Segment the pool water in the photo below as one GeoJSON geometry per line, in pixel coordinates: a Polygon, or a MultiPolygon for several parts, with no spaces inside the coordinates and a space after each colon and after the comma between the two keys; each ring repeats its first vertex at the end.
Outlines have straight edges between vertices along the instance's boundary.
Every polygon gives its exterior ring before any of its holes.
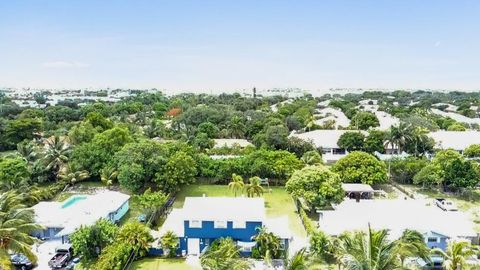
{"type": "Polygon", "coordinates": [[[74,196],[72,197],[62,204],[62,209],[67,208],[71,206],[79,201],[87,199],[86,198],[86,196],[74,196]]]}

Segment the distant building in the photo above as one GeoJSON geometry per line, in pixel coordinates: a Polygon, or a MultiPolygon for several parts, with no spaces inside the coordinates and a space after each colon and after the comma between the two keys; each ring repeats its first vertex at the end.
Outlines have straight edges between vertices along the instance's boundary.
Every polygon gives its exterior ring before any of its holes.
{"type": "Polygon", "coordinates": [[[214,139],[214,148],[220,148],[224,147],[228,148],[232,148],[236,146],[242,148],[248,147],[249,146],[253,146],[253,144],[248,141],[244,139],[214,139]]]}
{"type": "MultiPolygon", "coordinates": [[[[182,254],[199,255],[214,241],[219,238],[226,237],[232,238],[240,248],[242,254],[247,256],[251,254],[252,248],[256,246],[256,242],[252,239],[258,233],[258,229],[264,226],[271,232],[280,237],[282,248],[288,249],[289,241],[291,234],[288,228],[288,217],[282,218],[273,221],[266,218],[265,209],[265,203],[263,198],[251,198],[239,197],[235,198],[217,197],[186,197],[183,209],[173,209],[161,229],[157,234],[160,236],[169,231],[173,231],[179,238],[179,247],[176,254],[182,254]]],[[[152,248],[151,253],[160,255],[164,252],[159,245],[158,248],[152,248]]]]}
{"type": "Polygon", "coordinates": [[[468,147],[473,144],[480,144],[480,131],[438,131],[434,132],[431,132],[427,135],[435,141],[435,149],[452,149],[457,151],[461,153],[468,147]]]}
{"type": "Polygon", "coordinates": [[[104,218],[113,222],[118,222],[126,213],[129,209],[129,200],[130,196],[119,192],[109,191],[105,191],[92,195],[75,195],[62,202],[41,202],[32,207],[34,211],[36,223],[43,225],[45,229],[36,231],[32,234],[38,238],[55,239],[62,239],[62,243],[68,241],[68,236],[82,225],[92,225],[99,219],[104,218]]]}
{"type": "Polygon", "coordinates": [[[314,146],[322,151],[322,157],[324,161],[328,163],[336,161],[341,158],[348,154],[347,150],[339,147],[337,143],[340,137],[346,132],[361,132],[365,134],[367,132],[352,130],[316,130],[308,132],[295,134],[290,135],[293,137],[296,137],[309,142],[313,143],[314,146]]]}

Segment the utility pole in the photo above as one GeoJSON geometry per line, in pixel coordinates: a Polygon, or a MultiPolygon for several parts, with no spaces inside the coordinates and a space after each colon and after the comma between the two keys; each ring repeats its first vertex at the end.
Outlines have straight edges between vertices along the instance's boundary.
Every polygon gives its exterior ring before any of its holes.
{"type": "Polygon", "coordinates": [[[253,87],[253,98],[256,98],[256,87],[253,87]]]}

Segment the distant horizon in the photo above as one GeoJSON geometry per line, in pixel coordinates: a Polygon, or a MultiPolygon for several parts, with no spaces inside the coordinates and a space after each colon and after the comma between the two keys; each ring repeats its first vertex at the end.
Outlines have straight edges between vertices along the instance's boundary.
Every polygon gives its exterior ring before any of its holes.
{"type": "Polygon", "coordinates": [[[260,89],[279,88],[300,88],[312,91],[325,91],[332,88],[395,89],[436,89],[458,91],[477,91],[480,87],[480,1],[425,0],[385,1],[364,0],[318,1],[306,0],[298,2],[268,0],[260,2],[251,0],[232,2],[213,0],[200,1],[95,1],[91,0],[77,1],[46,0],[34,1],[0,1],[0,62],[0,85],[10,87],[55,88],[160,88],[175,92],[231,92],[255,86],[260,89]]]}
{"type": "MultiPolygon", "coordinates": [[[[318,89],[315,90],[294,87],[283,88],[279,87],[262,89],[255,86],[258,94],[264,94],[270,90],[295,90],[292,94],[305,92],[306,93],[319,97],[326,94],[339,94],[343,95],[349,93],[362,93],[368,91],[379,91],[388,93],[395,91],[407,91],[412,92],[419,91],[442,92],[448,93],[451,92],[463,92],[467,93],[472,92],[478,92],[478,89],[440,89],[418,88],[342,88],[318,89]]],[[[15,87],[1,86],[0,84],[0,90],[5,89],[27,90],[34,91],[50,90],[54,91],[67,90],[114,90],[118,89],[125,90],[140,90],[149,91],[154,89],[167,95],[172,95],[189,93],[196,94],[209,94],[213,95],[226,94],[232,94],[236,93],[243,94],[252,94],[253,88],[247,89],[230,89],[232,90],[224,89],[218,90],[194,89],[176,90],[164,89],[156,87],[141,88],[137,87],[124,88],[118,87],[82,87],[60,88],[47,88],[39,87],[41,88],[29,87],[15,87]]],[[[273,91],[271,95],[275,95],[273,91]]]]}

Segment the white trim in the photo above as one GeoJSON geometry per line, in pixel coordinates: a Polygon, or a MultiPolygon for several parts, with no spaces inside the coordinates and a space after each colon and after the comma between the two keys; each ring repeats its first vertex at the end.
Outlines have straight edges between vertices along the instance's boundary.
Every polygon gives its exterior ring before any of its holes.
{"type": "Polygon", "coordinates": [[[202,228],[202,221],[198,220],[190,220],[189,223],[189,227],[192,228],[202,228]]]}
{"type": "Polygon", "coordinates": [[[235,220],[231,223],[233,223],[233,229],[245,229],[246,227],[246,221],[235,220]]]}
{"type": "Polygon", "coordinates": [[[228,226],[228,222],[226,221],[214,221],[214,228],[217,229],[226,229],[228,226]]]}

